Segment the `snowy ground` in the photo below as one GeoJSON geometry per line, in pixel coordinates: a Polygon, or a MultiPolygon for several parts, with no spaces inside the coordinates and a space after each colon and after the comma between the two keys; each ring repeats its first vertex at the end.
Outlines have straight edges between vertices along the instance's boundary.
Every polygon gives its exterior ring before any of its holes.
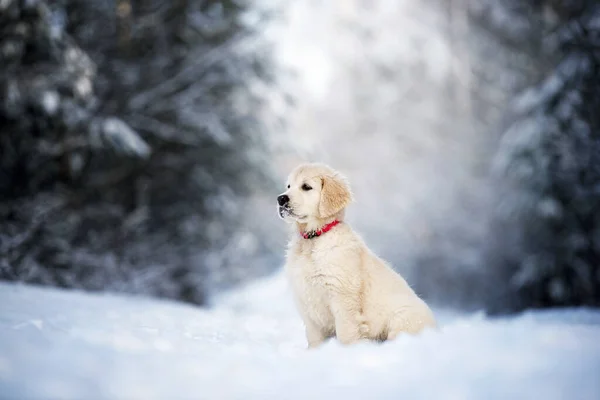
{"type": "Polygon", "coordinates": [[[216,299],[214,308],[206,310],[173,303],[104,295],[94,295],[48,289],[0,284],[0,399],[320,399],[340,397],[358,399],[600,399],[600,312],[583,309],[532,313],[513,318],[490,320],[480,314],[460,315],[439,311],[442,327],[440,332],[429,332],[419,337],[406,337],[383,344],[363,344],[345,348],[333,341],[314,351],[306,351],[302,326],[293,308],[281,276],[277,275],[216,299]]]}

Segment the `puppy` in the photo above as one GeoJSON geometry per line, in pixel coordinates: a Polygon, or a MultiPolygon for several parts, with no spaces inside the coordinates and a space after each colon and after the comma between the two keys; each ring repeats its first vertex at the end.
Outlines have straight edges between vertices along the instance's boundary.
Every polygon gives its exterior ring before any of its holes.
{"type": "Polygon", "coordinates": [[[384,261],[374,254],[344,220],[344,210],[352,200],[351,190],[345,178],[327,165],[316,163],[300,165],[291,172],[286,183],[287,190],[277,198],[279,216],[291,225],[293,232],[287,248],[285,270],[291,286],[298,311],[304,323],[308,348],[315,348],[329,338],[336,337],[342,344],[350,344],[363,340],[385,341],[393,339],[401,333],[416,334],[428,327],[435,327],[436,323],[432,312],[425,302],[417,296],[404,279],[384,261]]]}

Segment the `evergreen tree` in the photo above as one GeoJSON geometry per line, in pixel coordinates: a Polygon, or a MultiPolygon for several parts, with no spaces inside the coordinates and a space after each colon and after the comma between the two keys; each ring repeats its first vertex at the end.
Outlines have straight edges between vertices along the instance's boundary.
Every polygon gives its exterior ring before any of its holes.
{"type": "Polygon", "coordinates": [[[600,24],[600,6],[597,2],[580,0],[563,2],[536,2],[538,9],[546,14],[548,30],[544,33],[543,51],[554,59],[541,82],[527,90],[515,100],[511,117],[513,121],[502,138],[501,146],[496,157],[496,169],[504,185],[496,218],[497,222],[490,253],[490,266],[498,269],[498,281],[503,290],[488,301],[490,309],[495,312],[519,310],[532,307],[587,305],[600,305],[600,126],[600,24]]]}
{"type": "MultiPolygon", "coordinates": [[[[66,0],[48,3],[43,1],[4,1],[0,15],[2,60],[0,70],[3,96],[0,114],[2,175],[0,278],[93,290],[120,290],[203,303],[205,281],[215,268],[227,270],[227,260],[207,257],[210,249],[231,248],[244,200],[256,182],[268,182],[262,140],[263,130],[257,118],[262,103],[253,86],[256,82],[270,82],[268,50],[255,38],[254,26],[244,22],[248,9],[238,1],[143,1],[111,0],[84,2],[66,0]]],[[[249,256],[243,248],[235,248],[239,256],[249,256]]]]}

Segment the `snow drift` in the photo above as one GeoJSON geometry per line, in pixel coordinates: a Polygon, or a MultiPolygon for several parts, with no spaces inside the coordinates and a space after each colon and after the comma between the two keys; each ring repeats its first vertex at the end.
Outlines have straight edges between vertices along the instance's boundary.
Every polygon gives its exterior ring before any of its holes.
{"type": "Polygon", "coordinates": [[[167,398],[188,399],[294,399],[343,397],[352,399],[373,398],[448,399],[563,398],[596,399],[600,390],[600,312],[586,309],[571,309],[525,313],[518,317],[490,319],[481,313],[459,314],[437,309],[442,328],[437,332],[430,331],[418,337],[400,337],[397,341],[381,344],[367,343],[345,348],[333,340],[314,351],[306,351],[302,324],[295,312],[283,277],[279,273],[238,290],[215,298],[212,307],[204,309],[171,302],[112,295],[102,295],[0,283],[0,399],[163,399],[167,398]]]}

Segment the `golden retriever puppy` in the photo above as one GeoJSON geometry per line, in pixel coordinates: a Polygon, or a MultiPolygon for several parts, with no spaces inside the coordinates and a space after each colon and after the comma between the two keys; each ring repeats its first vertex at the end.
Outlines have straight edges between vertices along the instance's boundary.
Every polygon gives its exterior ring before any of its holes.
{"type": "Polygon", "coordinates": [[[316,347],[330,337],[336,337],[342,344],[351,344],[361,340],[372,340],[383,341],[392,339],[401,333],[416,334],[428,327],[435,327],[436,323],[432,312],[425,302],[417,296],[404,279],[369,249],[363,241],[344,220],[344,210],[352,200],[351,190],[346,180],[341,174],[324,164],[313,163],[300,165],[291,172],[286,183],[287,190],[277,197],[279,216],[293,227],[286,255],[285,271],[290,283],[298,310],[304,323],[309,348],[316,347]]]}

